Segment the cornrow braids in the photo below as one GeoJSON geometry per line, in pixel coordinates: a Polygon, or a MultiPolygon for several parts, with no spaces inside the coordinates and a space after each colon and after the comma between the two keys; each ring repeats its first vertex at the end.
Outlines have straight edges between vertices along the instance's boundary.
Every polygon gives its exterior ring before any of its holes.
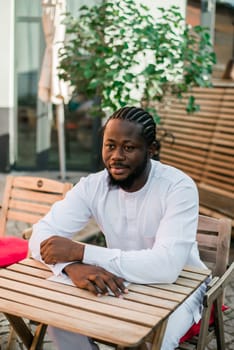
{"type": "Polygon", "coordinates": [[[123,107],[118,110],[111,115],[108,119],[104,127],[104,130],[108,122],[109,121],[113,119],[118,119],[127,120],[131,122],[134,122],[141,125],[142,127],[142,135],[144,138],[147,144],[148,145],[153,144],[151,143],[157,140],[155,140],[156,134],[156,124],[153,119],[153,118],[148,112],[141,108],[137,107],[123,107]]]}

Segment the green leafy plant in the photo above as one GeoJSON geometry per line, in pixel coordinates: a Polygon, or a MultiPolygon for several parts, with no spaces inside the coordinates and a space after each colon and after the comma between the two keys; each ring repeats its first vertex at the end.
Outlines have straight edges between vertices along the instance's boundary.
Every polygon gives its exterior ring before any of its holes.
{"type": "MultiPolygon", "coordinates": [[[[69,81],[75,95],[80,95],[95,102],[92,108],[92,113],[102,115],[106,109],[112,111],[126,105],[142,105],[151,112],[158,122],[160,108],[165,102],[165,97],[171,95],[181,98],[195,86],[211,86],[210,77],[215,60],[215,56],[212,51],[208,32],[202,26],[191,27],[186,24],[178,8],[174,6],[168,9],[159,8],[160,14],[159,18],[155,20],[146,6],[137,4],[134,0],[115,0],[111,1],[103,1],[98,5],[91,7],[85,6],[81,7],[77,17],[67,14],[65,22],[66,26],[67,38],[64,50],[60,52],[61,63],[59,67],[61,80],[69,81]]],[[[192,112],[199,108],[191,94],[187,102],[187,111],[192,112]]]]}

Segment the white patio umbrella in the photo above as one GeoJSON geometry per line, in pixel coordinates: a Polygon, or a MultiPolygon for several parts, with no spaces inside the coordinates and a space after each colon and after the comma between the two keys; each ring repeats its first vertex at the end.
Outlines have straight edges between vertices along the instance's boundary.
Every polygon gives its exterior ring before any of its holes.
{"type": "Polygon", "coordinates": [[[54,103],[56,106],[56,118],[58,134],[59,155],[60,171],[60,177],[64,180],[66,176],[65,153],[64,121],[64,104],[68,99],[68,86],[65,82],[60,80],[58,76],[58,69],[59,59],[58,52],[63,46],[65,38],[65,26],[62,22],[64,14],[66,11],[66,0],[42,0],[42,17],[43,29],[45,37],[46,45],[38,88],[38,96],[43,102],[48,103],[48,110],[54,103]]]}

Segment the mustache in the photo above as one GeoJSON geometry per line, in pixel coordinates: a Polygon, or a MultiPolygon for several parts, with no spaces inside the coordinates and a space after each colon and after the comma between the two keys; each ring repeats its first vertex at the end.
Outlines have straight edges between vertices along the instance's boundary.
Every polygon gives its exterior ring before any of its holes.
{"type": "Polygon", "coordinates": [[[122,168],[128,168],[129,166],[120,162],[114,162],[110,164],[110,167],[114,167],[119,168],[117,167],[122,168]]]}

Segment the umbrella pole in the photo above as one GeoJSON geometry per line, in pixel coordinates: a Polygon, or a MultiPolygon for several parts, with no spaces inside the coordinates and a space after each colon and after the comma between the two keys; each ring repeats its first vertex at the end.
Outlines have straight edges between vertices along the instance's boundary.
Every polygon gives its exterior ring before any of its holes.
{"type": "Polygon", "coordinates": [[[61,104],[57,105],[56,106],[56,112],[57,126],[58,138],[59,158],[60,172],[60,176],[61,180],[65,180],[66,178],[66,174],[65,155],[65,143],[64,124],[64,107],[62,102],[61,104]]]}

